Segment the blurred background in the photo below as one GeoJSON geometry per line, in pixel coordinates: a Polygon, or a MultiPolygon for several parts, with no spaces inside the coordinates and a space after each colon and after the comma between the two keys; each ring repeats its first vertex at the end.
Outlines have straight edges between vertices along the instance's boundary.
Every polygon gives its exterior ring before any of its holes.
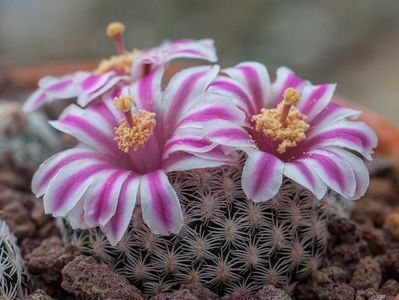
{"type": "Polygon", "coordinates": [[[314,83],[337,82],[339,93],[354,101],[362,104],[399,124],[399,0],[341,0],[327,1],[305,0],[299,1],[185,0],[168,1],[146,0],[131,1],[125,0],[71,0],[65,1],[43,0],[0,0],[0,66],[31,64],[69,59],[98,59],[109,56],[114,53],[112,42],[104,34],[105,26],[111,21],[119,20],[127,24],[126,39],[128,48],[138,48],[155,46],[165,39],[190,38],[215,38],[222,67],[230,66],[244,60],[257,60],[266,64],[272,73],[280,65],[287,65],[314,83]]]}

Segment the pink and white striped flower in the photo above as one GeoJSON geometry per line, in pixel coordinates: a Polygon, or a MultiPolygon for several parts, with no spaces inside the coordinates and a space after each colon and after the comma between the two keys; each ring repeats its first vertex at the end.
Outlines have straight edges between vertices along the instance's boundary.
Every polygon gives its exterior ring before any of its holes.
{"type": "Polygon", "coordinates": [[[111,23],[107,29],[107,34],[113,38],[117,52],[117,55],[102,61],[94,71],[90,72],[85,72],[81,71],[61,77],[55,77],[49,76],[45,77],[39,81],[39,87],[27,100],[24,106],[24,110],[28,112],[38,108],[47,102],[72,98],[76,98],[79,105],[84,106],[108,92],[111,92],[116,89],[119,90],[123,87],[147,75],[152,69],[166,64],[173,59],[183,58],[200,59],[212,62],[216,62],[217,58],[213,41],[209,39],[197,40],[184,39],[171,42],[166,42],[158,47],[140,50],[126,51],[123,38],[124,26],[120,23],[111,23]]]}
{"type": "Polygon", "coordinates": [[[377,142],[376,135],[366,124],[354,120],[359,116],[360,112],[342,106],[331,101],[335,88],[335,84],[313,85],[299,77],[290,70],[284,67],[278,69],[275,82],[271,83],[266,67],[257,62],[246,62],[222,71],[226,76],[220,76],[212,83],[210,90],[234,99],[236,106],[246,114],[246,123],[244,127],[226,122],[218,122],[209,128],[209,136],[217,143],[245,151],[248,156],[243,169],[242,180],[243,191],[255,202],[268,200],[278,193],[284,175],[311,191],[320,200],[325,194],[328,187],[347,198],[357,199],[364,194],[369,182],[368,172],[359,154],[369,160],[377,142]]]}
{"type": "Polygon", "coordinates": [[[32,189],[37,197],[44,196],[45,213],[66,217],[75,229],[100,226],[112,244],[116,244],[121,238],[128,227],[137,198],[140,202],[144,220],[154,233],[165,234],[178,232],[182,225],[183,219],[178,197],[167,177],[168,172],[217,166],[234,163],[238,158],[234,151],[211,141],[204,134],[202,127],[216,119],[220,119],[237,124],[243,124],[245,116],[229,99],[207,92],[208,85],[218,76],[219,66],[189,68],[174,75],[165,89],[161,91],[162,68],[154,68],[143,78],[125,89],[124,94],[113,101],[108,97],[83,109],[74,104],[67,107],[58,120],[50,123],[56,128],[75,137],[81,142],[80,146],[58,153],[43,163],[35,174],[32,183],[32,189]]]}

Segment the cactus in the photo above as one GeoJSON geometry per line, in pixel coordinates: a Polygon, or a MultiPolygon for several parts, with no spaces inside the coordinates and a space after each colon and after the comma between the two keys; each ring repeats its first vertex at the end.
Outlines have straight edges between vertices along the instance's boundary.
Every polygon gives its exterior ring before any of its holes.
{"type": "Polygon", "coordinates": [[[0,153],[6,152],[11,154],[17,162],[27,164],[36,164],[42,161],[50,155],[59,150],[59,139],[57,135],[49,125],[46,116],[40,112],[36,112],[29,114],[24,113],[21,106],[18,102],[8,101],[0,101],[0,153]]]}
{"type": "Polygon", "coordinates": [[[26,282],[26,275],[22,258],[16,242],[16,238],[10,231],[5,221],[0,219],[0,293],[1,299],[23,299],[26,289],[25,290],[26,282]]]}
{"type": "Polygon", "coordinates": [[[179,234],[171,236],[158,236],[152,233],[143,222],[140,209],[135,210],[128,232],[116,247],[111,247],[104,236],[98,228],[79,232],[69,232],[69,240],[80,247],[84,253],[96,256],[113,265],[115,270],[123,274],[146,294],[152,294],[177,288],[182,283],[200,283],[221,295],[232,292],[235,288],[243,287],[254,293],[265,284],[272,284],[290,291],[297,280],[306,277],[313,269],[317,267],[326,247],[327,233],[326,227],[327,215],[323,202],[316,199],[310,192],[291,181],[285,179],[279,194],[270,201],[255,203],[246,198],[241,188],[242,163],[239,167],[225,167],[172,173],[170,179],[179,196],[184,212],[185,222],[179,234]]]}

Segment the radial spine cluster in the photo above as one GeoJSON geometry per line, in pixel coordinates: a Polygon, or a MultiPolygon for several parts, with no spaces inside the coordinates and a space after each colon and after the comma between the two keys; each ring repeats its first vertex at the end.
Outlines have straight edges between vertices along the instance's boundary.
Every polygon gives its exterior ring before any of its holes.
{"type": "Polygon", "coordinates": [[[143,222],[140,209],[136,209],[128,231],[116,247],[111,247],[99,229],[77,232],[67,231],[69,242],[76,244],[87,254],[96,256],[113,265],[115,270],[127,276],[131,282],[145,293],[150,294],[173,289],[184,283],[200,283],[221,295],[231,292],[236,288],[243,287],[254,293],[265,284],[272,284],[290,291],[298,279],[305,277],[318,266],[320,258],[326,247],[327,232],[326,230],[327,216],[323,202],[316,199],[310,192],[289,180],[285,180],[279,194],[269,201],[255,203],[247,199],[242,191],[240,181],[242,169],[242,164],[238,167],[225,167],[172,173],[170,177],[183,206],[185,223],[179,235],[165,236],[154,235],[143,222]]]}
{"type": "Polygon", "coordinates": [[[5,221],[0,219],[0,299],[10,300],[13,299],[23,299],[26,285],[25,281],[26,277],[23,261],[18,247],[16,243],[16,238],[10,231],[5,221]]]}

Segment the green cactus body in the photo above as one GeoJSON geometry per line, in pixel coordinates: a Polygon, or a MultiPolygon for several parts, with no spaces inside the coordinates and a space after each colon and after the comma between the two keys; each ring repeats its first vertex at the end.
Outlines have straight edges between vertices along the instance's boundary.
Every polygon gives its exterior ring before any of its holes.
{"type": "Polygon", "coordinates": [[[83,252],[96,256],[112,264],[115,270],[123,274],[136,286],[148,295],[177,288],[180,284],[198,282],[220,295],[232,292],[236,287],[243,287],[254,293],[266,284],[272,284],[290,291],[297,280],[305,277],[317,267],[325,250],[327,241],[327,213],[322,201],[318,201],[309,191],[286,179],[278,195],[269,201],[254,203],[246,198],[241,187],[242,164],[238,167],[225,167],[173,173],[169,177],[179,197],[184,213],[185,222],[179,234],[170,236],[158,236],[152,233],[143,222],[140,208],[136,208],[128,231],[116,247],[111,247],[100,230],[96,229],[72,233],[69,230],[69,240],[81,247],[83,252]]]}
{"type": "Polygon", "coordinates": [[[23,299],[25,288],[25,274],[23,261],[18,247],[16,244],[16,238],[10,231],[6,223],[0,219],[0,299],[10,300],[13,299],[23,299]]]}

